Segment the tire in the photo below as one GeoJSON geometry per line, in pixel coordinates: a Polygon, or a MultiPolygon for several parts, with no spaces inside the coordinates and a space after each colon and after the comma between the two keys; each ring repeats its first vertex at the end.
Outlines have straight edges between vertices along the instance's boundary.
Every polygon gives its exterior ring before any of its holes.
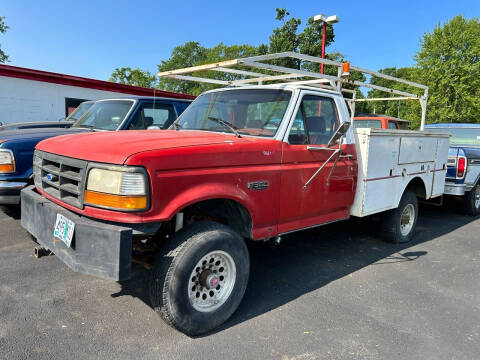
{"type": "Polygon", "coordinates": [[[210,222],[198,222],[179,231],[165,244],[163,252],[158,255],[150,279],[149,289],[152,306],[167,324],[190,336],[194,336],[210,331],[225,322],[234,312],[238,307],[244,295],[248,281],[250,264],[248,251],[244,239],[230,228],[221,224],[210,222]],[[202,263],[207,260],[206,266],[202,263]]]}
{"type": "Polygon", "coordinates": [[[479,215],[480,213],[480,183],[477,183],[475,187],[470,191],[465,193],[463,201],[463,212],[468,215],[475,216],[479,215]]]}
{"type": "MultiPolygon", "coordinates": [[[[418,215],[418,200],[414,192],[410,190],[406,190],[403,195],[397,208],[393,210],[386,212],[381,223],[381,236],[382,240],[396,244],[409,242],[412,238],[416,226],[418,215]],[[402,214],[407,215],[410,221],[402,227],[402,214]]],[[[405,221],[404,217],[403,221],[405,221]]]]}

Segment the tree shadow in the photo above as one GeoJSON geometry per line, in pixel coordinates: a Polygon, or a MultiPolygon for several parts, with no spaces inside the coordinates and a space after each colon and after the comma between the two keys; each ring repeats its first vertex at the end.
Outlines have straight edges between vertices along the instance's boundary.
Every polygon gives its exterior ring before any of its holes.
{"type": "MultiPolygon", "coordinates": [[[[251,264],[251,272],[248,287],[241,305],[230,319],[224,325],[202,336],[208,336],[268,312],[322,287],[369,265],[382,266],[400,262],[411,262],[429,254],[425,250],[403,251],[409,248],[435,239],[475,220],[471,217],[457,215],[455,209],[434,207],[422,205],[414,240],[406,244],[392,244],[382,242],[378,237],[378,226],[379,218],[353,219],[292,234],[284,237],[280,246],[273,248],[267,243],[259,242],[248,242],[251,264]]],[[[132,279],[121,283],[122,287],[121,291],[111,296],[135,296],[150,306],[148,287],[149,272],[141,266],[132,264],[132,279]]]]}

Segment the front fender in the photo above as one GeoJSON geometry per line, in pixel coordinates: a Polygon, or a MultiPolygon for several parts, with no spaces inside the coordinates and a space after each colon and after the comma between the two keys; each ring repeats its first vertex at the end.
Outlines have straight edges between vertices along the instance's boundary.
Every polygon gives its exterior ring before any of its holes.
{"type": "Polygon", "coordinates": [[[149,212],[158,221],[164,221],[172,219],[179,211],[193,204],[210,199],[227,199],[235,201],[244,207],[249,213],[252,223],[253,237],[258,239],[272,236],[276,233],[278,217],[279,197],[279,173],[277,167],[256,167],[252,168],[238,168],[167,172],[157,175],[151,186],[152,206],[149,212]],[[269,183],[267,187],[261,190],[249,188],[249,182],[263,181],[269,183]]]}
{"type": "Polygon", "coordinates": [[[161,218],[171,219],[180,211],[189,206],[202,201],[214,199],[227,199],[236,201],[245,207],[248,211],[252,219],[252,222],[255,222],[253,214],[255,214],[254,205],[246,193],[240,187],[227,184],[217,183],[202,184],[186,189],[182,192],[177,194],[165,207],[160,215],[161,218]]]}

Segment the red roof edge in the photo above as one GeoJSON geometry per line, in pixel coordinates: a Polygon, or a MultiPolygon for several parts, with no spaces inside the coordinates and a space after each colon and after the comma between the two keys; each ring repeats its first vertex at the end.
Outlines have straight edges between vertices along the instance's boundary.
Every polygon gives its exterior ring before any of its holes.
{"type": "Polygon", "coordinates": [[[10,77],[65,85],[92,89],[122,93],[141,96],[153,96],[184,99],[195,99],[195,96],[185,94],[154,89],[116,83],[112,82],[69,75],[32,69],[8,65],[0,64],[0,76],[10,77]]]}

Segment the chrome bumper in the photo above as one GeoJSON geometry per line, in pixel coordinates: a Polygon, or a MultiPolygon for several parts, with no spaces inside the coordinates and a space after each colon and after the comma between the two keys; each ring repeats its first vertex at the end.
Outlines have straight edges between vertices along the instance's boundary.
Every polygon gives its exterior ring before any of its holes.
{"type": "Polygon", "coordinates": [[[0,205],[18,205],[20,202],[20,194],[22,189],[26,187],[29,184],[25,182],[14,182],[0,181],[0,205]]]}
{"type": "Polygon", "coordinates": [[[446,183],[444,189],[444,194],[447,195],[464,196],[466,189],[466,185],[464,184],[452,184],[446,183]]]}

